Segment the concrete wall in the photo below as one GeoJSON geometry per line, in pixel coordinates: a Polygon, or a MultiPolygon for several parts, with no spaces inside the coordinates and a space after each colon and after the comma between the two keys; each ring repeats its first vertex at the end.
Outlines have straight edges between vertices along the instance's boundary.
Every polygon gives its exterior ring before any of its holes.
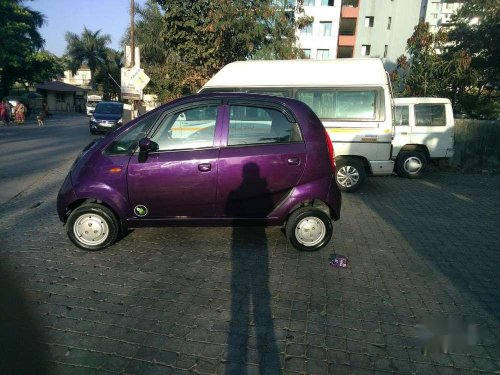
{"type": "Polygon", "coordinates": [[[489,172],[500,172],[500,121],[495,121],[473,120],[467,119],[461,120],[455,119],[455,154],[450,164],[466,172],[480,172],[485,170],[489,172]]]}
{"type": "Polygon", "coordinates": [[[418,23],[421,10],[422,0],[360,0],[359,11],[359,15],[356,32],[356,43],[353,57],[366,57],[361,55],[362,45],[371,45],[370,57],[382,57],[386,70],[391,71],[395,66],[396,61],[399,56],[404,53],[407,43],[407,39],[412,35],[414,28],[418,23]],[[365,17],[374,17],[373,27],[365,27],[365,17]],[[387,29],[389,16],[391,19],[391,25],[390,30],[387,29]],[[385,45],[387,45],[387,55],[384,59],[384,53],[385,45]]]}

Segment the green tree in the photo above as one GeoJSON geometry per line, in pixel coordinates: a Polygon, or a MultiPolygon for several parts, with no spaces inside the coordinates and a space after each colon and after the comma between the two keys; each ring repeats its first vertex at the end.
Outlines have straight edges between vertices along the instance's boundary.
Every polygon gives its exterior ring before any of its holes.
{"type": "Polygon", "coordinates": [[[109,55],[109,50],[107,46],[111,43],[111,37],[107,34],[101,34],[101,29],[94,32],[85,27],[81,35],[70,32],[66,32],[65,37],[67,43],[66,54],[69,64],[68,68],[75,72],[76,72],[83,62],[88,65],[91,72],[91,76],[90,87],[95,88],[94,82],[97,69],[106,65],[109,55]]]}
{"type": "Polygon", "coordinates": [[[39,12],[35,11],[24,5],[22,0],[0,0],[0,33],[2,40],[0,50],[0,88],[2,96],[7,95],[9,90],[16,81],[27,78],[27,71],[25,68],[28,59],[36,59],[35,53],[43,47],[44,41],[39,32],[39,28],[44,24],[45,20],[44,16],[39,12]]]}
{"type": "Polygon", "coordinates": [[[461,110],[468,112],[471,116],[491,116],[500,110],[498,91],[500,83],[500,0],[467,0],[452,19],[454,26],[450,31],[450,44],[449,53],[461,53],[470,56],[470,74],[462,81],[457,84],[454,91],[461,110]]]}
{"type": "Polygon", "coordinates": [[[121,93],[119,84],[121,77],[121,68],[123,65],[123,56],[122,52],[109,48],[107,51],[107,56],[105,62],[97,69],[94,82],[98,90],[103,93],[105,99],[109,99],[113,97],[119,97],[121,93]]]}
{"type": "MultiPolygon", "coordinates": [[[[214,74],[225,65],[233,61],[251,59],[287,59],[301,56],[301,51],[296,46],[296,29],[312,21],[313,19],[301,16],[295,19],[295,14],[303,14],[302,5],[303,1],[293,2],[286,0],[202,0],[194,2],[187,0],[149,0],[144,7],[138,7],[135,27],[136,45],[141,46],[141,65],[152,79],[146,90],[158,93],[163,100],[195,92],[214,74]]],[[[128,42],[128,34],[123,41],[128,42]]]]}

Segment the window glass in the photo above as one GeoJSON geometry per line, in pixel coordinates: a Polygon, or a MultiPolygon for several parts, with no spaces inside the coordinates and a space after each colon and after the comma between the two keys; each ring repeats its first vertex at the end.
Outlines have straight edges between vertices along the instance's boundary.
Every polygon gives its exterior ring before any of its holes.
{"type": "Polygon", "coordinates": [[[95,112],[95,113],[106,114],[121,114],[123,111],[123,104],[121,103],[108,103],[100,102],[96,105],[95,112]]]}
{"type": "Polygon", "coordinates": [[[311,49],[302,49],[303,52],[306,59],[310,59],[311,57],[311,49]]]}
{"type": "Polygon", "coordinates": [[[137,123],[134,127],[130,129],[123,134],[117,139],[112,142],[105,150],[105,154],[112,155],[117,155],[130,154],[136,149],[138,141],[142,138],[146,136],[149,130],[159,117],[161,112],[158,112],[148,115],[137,123]]]}
{"type": "Polygon", "coordinates": [[[396,106],[395,109],[395,125],[398,126],[408,126],[409,124],[409,107],[407,106],[396,106]]]}
{"type": "Polygon", "coordinates": [[[298,142],[302,141],[302,137],[298,125],[288,121],[284,114],[275,109],[249,106],[236,106],[231,106],[228,141],[229,146],[253,144],[268,144],[298,142]]]}
{"type": "Polygon", "coordinates": [[[329,59],[329,52],[331,52],[327,49],[318,49],[317,52],[317,59],[320,60],[325,60],[329,59]]]}
{"type": "Polygon", "coordinates": [[[300,29],[300,34],[306,36],[312,36],[313,30],[313,25],[311,24],[309,25],[304,27],[300,29]]]}
{"type": "Polygon", "coordinates": [[[375,90],[354,91],[348,90],[300,90],[297,95],[297,99],[302,101],[310,106],[315,112],[319,118],[328,119],[375,119],[376,113],[376,102],[377,94],[375,90]]]}
{"type": "Polygon", "coordinates": [[[332,22],[320,22],[320,36],[331,36],[332,26],[332,22]]]}
{"type": "Polygon", "coordinates": [[[446,122],[445,115],[445,106],[442,104],[418,104],[414,106],[415,114],[415,120],[416,126],[445,126],[446,122]]]}
{"type": "Polygon", "coordinates": [[[151,140],[157,143],[159,151],[200,148],[210,147],[213,145],[218,105],[207,105],[189,109],[170,115],[164,118],[158,130],[153,136],[151,140]]]}
{"type": "Polygon", "coordinates": [[[315,4],[315,0],[305,0],[304,2],[304,6],[314,6],[315,4]]]}

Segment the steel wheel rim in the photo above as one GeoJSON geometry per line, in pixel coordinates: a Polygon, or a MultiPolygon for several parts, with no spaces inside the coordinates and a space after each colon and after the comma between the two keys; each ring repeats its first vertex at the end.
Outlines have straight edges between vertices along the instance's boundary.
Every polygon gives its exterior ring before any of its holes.
{"type": "Polygon", "coordinates": [[[314,216],[310,216],[300,220],[295,229],[295,237],[300,244],[307,246],[314,246],[320,243],[325,238],[326,234],[326,226],[322,220],[314,216]]]}
{"type": "Polygon", "coordinates": [[[410,174],[417,174],[422,168],[422,161],[417,157],[410,157],[405,160],[405,161],[403,166],[406,172],[410,174]]]}
{"type": "Polygon", "coordinates": [[[346,187],[351,187],[357,184],[359,180],[359,173],[357,169],[355,167],[351,166],[342,166],[337,172],[337,180],[341,186],[346,187]]]}
{"type": "Polygon", "coordinates": [[[101,215],[87,213],[79,216],[76,220],[73,226],[73,231],[76,238],[83,244],[92,246],[95,245],[99,245],[106,241],[109,235],[109,227],[105,219],[101,215]]]}

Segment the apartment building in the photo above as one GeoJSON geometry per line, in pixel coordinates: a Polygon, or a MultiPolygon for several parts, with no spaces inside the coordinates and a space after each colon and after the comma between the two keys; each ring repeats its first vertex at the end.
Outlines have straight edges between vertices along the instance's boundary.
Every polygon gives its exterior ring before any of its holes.
{"type": "Polygon", "coordinates": [[[71,70],[64,70],[64,77],[60,80],[64,83],[84,88],[90,88],[91,72],[89,67],[85,63],[79,67],[77,71],[73,74],[71,70]]]}
{"type": "Polygon", "coordinates": [[[336,58],[337,54],[339,26],[341,5],[341,0],[304,0],[303,6],[305,14],[314,17],[314,22],[309,26],[298,31],[299,42],[299,46],[303,51],[307,58],[316,59],[331,59],[336,58]]]}
{"type": "Polygon", "coordinates": [[[303,29],[298,31],[299,45],[309,59],[325,59],[359,57],[368,57],[381,58],[387,70],[392,70],[395,66],[398,57],[405,53],[408,38],[411,36],[420,19],[425,19],[430,25],[430,29],[433,33],[440,27],[449,25],[451,16],[461,5],[460,1],[451,2],[447,0],[304,0],[304,10],[306,15],[315,17],[313,24],[303,29]]]}

